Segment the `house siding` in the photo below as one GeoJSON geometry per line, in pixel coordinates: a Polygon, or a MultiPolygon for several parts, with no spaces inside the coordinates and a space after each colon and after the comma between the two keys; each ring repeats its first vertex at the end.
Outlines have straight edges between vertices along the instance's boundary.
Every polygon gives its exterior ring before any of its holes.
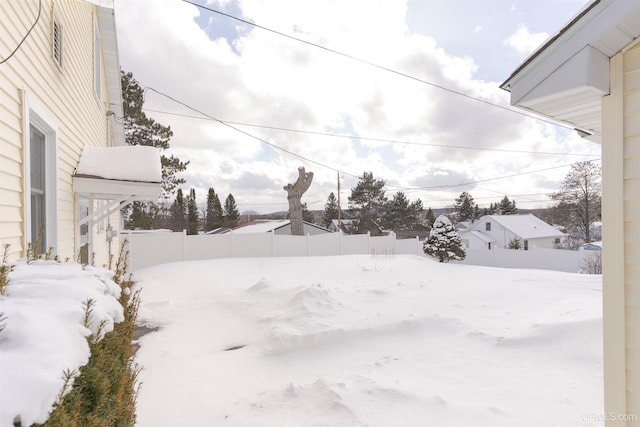
{"type": "Polygon", "coordinates": [[[611,94],[603,99],[602,108],[603,136],[603,246],[607,248],[603,253],[603,305],[605,400],[605,414],[629,415],[629,419],[608,419],[606,426],[640,426],[640,172],[640,47],[640,43],[636,42],[619,54],[611,58],[610,65],[611,94]]]}
{"type": "MultiPolygon", "coordinates": [[[[106,145],[108,100],[103,60],[102,79],[102,100],[96,98],[93,87],[93,41],[94,23],[97,19],[97,7],[89,3],[70,0],[43,0],[40,20],[15,55],[0,67],[0,244],[10,244],[10,259],[24,256],[27,243],[27,228],[25,200],[25,130],[24,104],[25,94],[31,102],[37,103],[57,124],[57,156],[56,173],[57,179],[56,242],[48,242],[62,258],[76,258],[75,203],[71,176],[78,162],[83,145],[106,145]],[[52,54],[52,25],[54,13],[62,27],[62,66],[58,65],[52,54]]],[[[15,2],[0,2],[0,31],[3,35],[0,45],[0,58],[5,59],[18,44],[38,14],[38,0],[15,2]]]]}
{"type": "MultiPolygon", "coordinates": [[[[640,223],[638,210],[638,203],[640,199],[640,43],[637,43],[623,53],[622,79],[623,93],[623,148],[624,164],[623,168],[625,217],[624,222],[625,306],[626,345],[625,349],[626,369],[626,393],[627,413],[636,415],[640,417],[640,223]]],[[[631,426],[640,426],[640,418],[627,424],[631,426]]]]}

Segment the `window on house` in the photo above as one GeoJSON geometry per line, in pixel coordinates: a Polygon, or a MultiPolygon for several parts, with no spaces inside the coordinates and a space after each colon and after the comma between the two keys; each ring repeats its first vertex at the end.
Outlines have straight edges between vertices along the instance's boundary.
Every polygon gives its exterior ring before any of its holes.
{"type": "Polygon", "coordinates": [[[486,222],[485,225],[485,230],[487,231],[491,231],[491,224],[490,222],[486,222]]]}
{"type": "Polygon", "coordinates": [[[488,250],[491,250],[492,248],[491,242],[488,242],[487,244],[488,250]]]}
{"type": "Polygon", "coordinates": [[[40,253],[46,252],[46,235],[45,233],[46,221],[46,157],[45,134],[30,124],[30,199],[31,207],[30,218],[31,242],[36,250],[40,253]]]}
{"type": "Polygon", "coordinates": [[[561,239],[559,238],[555,238],[555,239],[554,243],[556,244],[560,244],[561,239]]]}
{"type": "Polygon", "coordinates": [[[524,250],[528,250],[528,240],[524,240],[523,244],[524,246],[524,250]]]}
{"type": "Polygon", "coordinates": [[[33,250],[39,253],[44,253],[51,247],[57,250],[57,200],[56,133],[57,126],[45,110],[30,102],[29,98],[25,91],[24,95],[25,139],[25,202],[26,242],[34,245],[33,250]]]}
{"type": "Polygon", "coordinates": [[[93,48],[94,52],[94,89],[96,97],[101,101],[101,43],[100,34],[97,22],[94,22],[94,44],[93,48]]]}
{"type": "Polygon", "coordinates": [[[59,21],[56,16],[53,17],[52,40],[52,54],[54,59],[60,67],[62,65],[62,28],[59,21]]]}

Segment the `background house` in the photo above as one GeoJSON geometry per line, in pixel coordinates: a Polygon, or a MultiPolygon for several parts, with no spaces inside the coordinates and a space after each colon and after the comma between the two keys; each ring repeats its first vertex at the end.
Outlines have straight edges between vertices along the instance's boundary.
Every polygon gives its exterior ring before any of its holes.
{"type": "Polygon", "coordinates": [[[511,92],[511,104],[569,124],[585,137],[602,143],[602,196],[603,244],[607,249],[603,254],[603,309],[605,414],[615,415],[606,417],[606,426],[640,426],[640,38],[640,2],[624,0],[598,0],[591,3],[574,19],[526,60],[501,86],[511,92]]]}
{"type": "MultiPolygon", "coordinates": [[[[291,221],[288,219],[284,220],[257,220],[237,227],[227,232],[238,234],[244,234],[259,233],[272,232],[277,235],[291,235],[291,221]]],[[[331,231],[317,225],[303,221],[304,235],[314,235],[331,233],[331,231]]]]}
{"type": "Polygon", "coordinates": [[[157,197],[160,193],[159,176],[146,174],[143,180],[129,179],[127,168],[117,166],[130,158],[159,164],[159,154],[148,150],[126,151],[118,153],[87,153],[88,157],[99,158],[78,165],[85,146],[104,148],[125,145],[119,62],[112,0],[101,1],[99,7],[95,3],[79,1],[28,0],[0,3],[0,33],[2,37],[0,48],[0,201],[0,245],[9,245],[9,258],[14,259],[25,255],[29,244],[39,240],[37,251],[42,252],[52,248],[61,258],[77,259],[102,265],[108,262],[109,254],[119,247],[120,208],[133,200],[157,197]],[[79,166],[87,172],[74,178],[74,172],[79,166]],[[111,163],[103,162],[108,157],[111,163]],[[110,170],[116,174],[104,173],[110,170]]]}
{"type": "Polygon", "coordinates": [[[498,248],[505,249],[510,248],[510,243],[518,240],[520,244],[520,249],[527,250],[535,248],[553,248],[565,234],[530,213],[522,215],[486,215],[475,221],[462,230],[458,230],[459,235],[468,249],[485,249],[489,250],[498,248]]]}

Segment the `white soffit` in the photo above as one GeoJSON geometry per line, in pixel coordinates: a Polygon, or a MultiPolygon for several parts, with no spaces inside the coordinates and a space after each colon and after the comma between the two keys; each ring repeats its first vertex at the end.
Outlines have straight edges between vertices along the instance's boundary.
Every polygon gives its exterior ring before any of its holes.
{"type": "Polygon", "coordinates": [[[593,134],[592,140],[599,141],[601,130],[600,108],[601,98],[609,93],[609,59],[627,46],[636,38],[640,36],[640,0],[596,0],[588,6],[569,24],[547,42],[518,68],[500,87],[511,92],[511,104],[519,106],[554,119],[568,123],[577,128],[593,134]]]}

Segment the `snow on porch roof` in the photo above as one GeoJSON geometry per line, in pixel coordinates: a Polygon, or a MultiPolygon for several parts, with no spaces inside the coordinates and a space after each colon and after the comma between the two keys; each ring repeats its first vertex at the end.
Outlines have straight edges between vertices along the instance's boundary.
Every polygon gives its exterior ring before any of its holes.
{"type": "Polygon", "coordinates": [[[119,198],[123,196],[133,196],[137,199],[155,200],[161,193],[161,182],[162,178],[160,154],[156,148],[144,146],[94,147],[86,146],[83,150],[78,166],[73,176],[75,193],[90,193],[94,198],[111,199],[119,198]]]}

